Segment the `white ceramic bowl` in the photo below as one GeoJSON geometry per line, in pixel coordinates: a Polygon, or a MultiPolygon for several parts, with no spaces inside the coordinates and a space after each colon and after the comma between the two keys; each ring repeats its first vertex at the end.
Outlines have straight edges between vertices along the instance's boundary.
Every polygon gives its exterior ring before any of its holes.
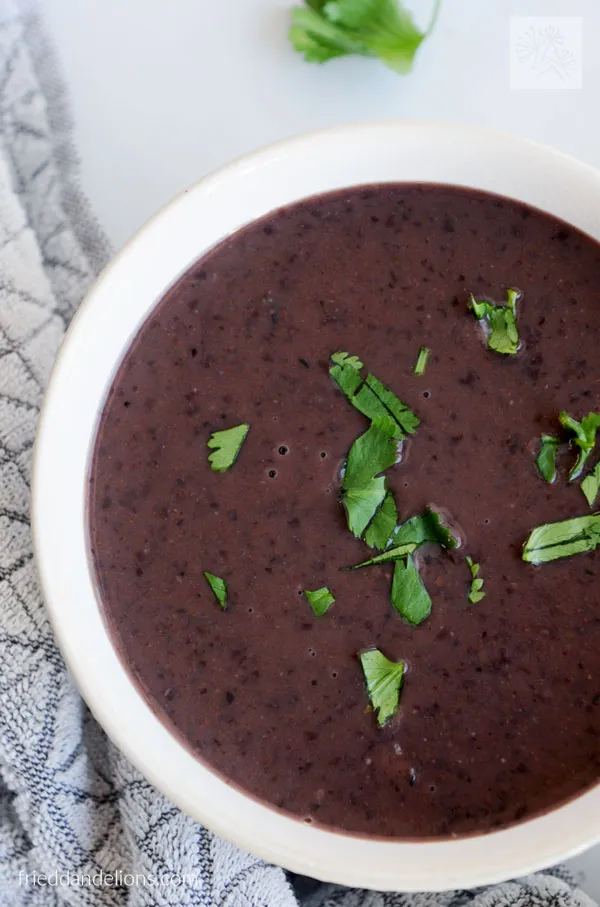
{"type": "Polygon", "coordinates": [[[507,879],[554,863],[600,840],[600,785],[548,814],[503,831],[457,840],[403,842],[370,839],[323,830],[286,816],[238,791],[197,761],[150,709],[118,658],[101,617],[87,552],[86,523],[87,472],[99,415],[113,375],[133,336],[167,288],[206,250],[239,227],[280,206],[322,192],[355,185],[391,181],[422,181],[457,184],[492,191],[530,204],[562,218],[600,240],[600,173],[566,156],[510,136],[463,126],[421,122],[383,122],[337,128],[286,141],[242,158],[200,181],[153,218],[113,260],[82,304],[61,349],[45,399],[35,452],[33,495],[34,543],[44,596],[61,649],[85,699],[111,738],[140,770],[178,806],[222,836],[274,863],[304,874],[349,885],[388,890],[436,890],[471,887],[507,879]]]}

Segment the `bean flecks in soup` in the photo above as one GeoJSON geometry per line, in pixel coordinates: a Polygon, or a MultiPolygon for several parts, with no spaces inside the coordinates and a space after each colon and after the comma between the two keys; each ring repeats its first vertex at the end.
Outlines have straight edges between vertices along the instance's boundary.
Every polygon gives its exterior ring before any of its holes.
{"type": "Polygon", "coordinates": [[[486,831],[542,813],[596,783],[600,774],[600,594],[598,584],[597,460],[593,414],[600,412],[600,246],[569,225],[513,201],[454,187],[406,184],[352,189],[289,206],[229,237],[188,270],[152,312],[122,360],[102,414],[91,470],[89,521],[92,553],[104,613],[117,648],[147,699],[199,758],[242,789],[299,818],[361,834],[414,838],[486,831]],[[373,414],[363,402],[374,386],[386,412],[373,414]],[[404,547],[394,558],[349,571],[354,566],[404,547]],[[412,427],[397,421],[396,399],[412,427]]]}

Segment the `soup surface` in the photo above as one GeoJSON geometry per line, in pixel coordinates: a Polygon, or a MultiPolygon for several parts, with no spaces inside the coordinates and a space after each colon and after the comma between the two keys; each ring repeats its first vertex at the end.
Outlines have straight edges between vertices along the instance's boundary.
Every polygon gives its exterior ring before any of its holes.
{"type": "Polygon", "coordinates": [[[90,477],[89,519],[92,556],[106,619],[122,658],[153,707],[201,759],[243,790],[307,821],[362,834],[414,838],[486,831],[547,810],[596,782],[600,774],[600,601],[597,553],[584,553],[535,566],[522,560],[523,545],[534,527],[592,513],[578,481],[567,481],[578,451],[564,443],[558,450],[558,480],[550,485],[535,468],[542,433],[565,437],[557,418],[565,410],[577,420],[600,409],[600,246],[552,217],[505,199],[448,186],[399,184],[351,189],[290,206],[236,233],[194,265],[155,308],[126,354],[113,383],[101,418],[90,477]],[[348,401],[328,373],[335,351],[348,351],[416,413],[422,424],[401,444],[399,461],[384,473],[402,522],[430,506],[442,514],[461,543],[452,552],[432,543],[417,549],[412,559],[432,600],[431,615],[414,627],[399,615],[389,599],[394,563],[341,571],[378,553],[352,534],[340,496],[347,453],[371,422],[348,401]],[[372,710],[357,654],[374,647],[406,667],[398,708],[381,728],[372,710]],[[518,353],[505,355],[489,349],[484,327],[468,307],[470,295],[505,305],[509,288],[517,288],[518,353]],[[244,423],[251,427],[234,464],[222,473],[210,468],[207,444],[211,433],[244,423]],[[303,591],[328,587],[336,601],[322,617],[315,616],[303,591]],[[467,555],[479,564],[485,598],[471,605],[467,555]],[[227,610],[221,610],[203,571],[227,581],[227,610]],[[423,375],[412,373],[421,346],[432,350],[423,375]]]}

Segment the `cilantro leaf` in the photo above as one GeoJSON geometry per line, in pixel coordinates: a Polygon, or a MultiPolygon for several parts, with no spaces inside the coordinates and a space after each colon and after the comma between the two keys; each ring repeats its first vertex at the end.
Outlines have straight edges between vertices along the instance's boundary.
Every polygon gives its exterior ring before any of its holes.
{"type": "Polygon", "coordinates": [[[447,549],[453,549],[457,547],[458,541],[447,527],[443,525],[440,514],[428,506],[422,514],[415,515],[395,530],[390,540],[390,546],[396,546],[412,542],[418,546],[427,542],[435,543],[447,549]]]}
{"type": "Polygon", "coordinates": [[[563,428],[574,435],[573,442],[579,449],[577,461],[569,473],[569,481],[573,481],[579,477],[583,471],[586,463],[595,446],[597,430],[600,426],[600,413],[590,413],[579,422],[564,411],[560,413],[559,420],[563,428]]]}
{"type": "Polygon", "coordinates": [[[593,470],[581,483],[581,488],[590,507],[593,507],[600,489],[600,462],[596,464],[593,470]]]}
{"type": "Polygon", "coordinates": [[[395,562],[391,593],[391,600],[395,609],[410,622],[416,624],[421,622],[429,615],[431,608],[431,599],[423,584],[412,555],[419,546],[427,542],[435,543],[447,549],[455,548],[458,542],[447,527],[442,524],[440,514],[428,507],[423,513],[413,517],[397,528],[392,534],[388,547],[382,554],[353,566],[348,569],[357,569],[391,562],[395,562]]]}
{"type": "Polygon", "coordinates": [[[332,354],[331,359],[334,363],[343,368],[349,367],[355,371],[360,372],[363,367],[362,361],[356,356],[351,356],[346,352],[340,352],[332,354]]]}
{"type": "Polygon", "coordinates": [[[330,374],[335,381],[346,396],[350,399],[358,389],[362,383],[361,370],[364,364],[355,356],[351,356],[345,352],[332,354],[331,359],[334,364],[330,369],[330,374]]]}
{"type": "Polygon", "coordinates": [[[560,445],[560,439],[556,436],[544,434],[541,438],[541,447],[536,462],[537,468],[541,477],[548,483],[555,483],[557,473],[556,464],[557,452],[560,445]]]}
{"type": "Polygon", "coordinates": [[[372,566],[399,560],[414,552],[419,545],[414,542],[409,542],[389,549],[375,557],[353,566],[348,569],[360,569],[368,566],[372,566]]]}
{"type": "Polygon", "coordinates": [[[352,405],[371,420],[391,419],[395,426],[394,437],[400,441],[408,434],[414,434],[420,422],[415,413],[373,375],[369,373],[364,381],[361,376],[362,362],[355,356],[351,356],[347,353],[334,353],[331,358],[334,364],[330,369],[330,374],[352,405]]]}
{"type": "Polygon", "coordinates": [[[419,351],[417,359],[414,367],[413,374],[416,376],[423,376],[431,351],[430,349],[425,347],[421,347],[419,351]]]}
{"type": "Polygon", "coordinates": [[[397,522],[398,516],[394,497],[391,491],[388,491],[379,510],[368,527],[365,534],[364,539],[367,545],[382,550],[386,548],[397,522]]]}
{"type": "Polygon", "coordinates": [[[483,590],[484,580],[479,576],[480,570],[480,564],[474,563],[471,557],[467,556],[466,558],[466,562],[470,570],[472,580],[468,599],[470,604],[475,604],[482,600],[486,594],[483,590]]]}
{"type": "Polygon", "coordinates": [[[393,435],[394,425],[388,420],[377,420],[372,423],[368,430],[356,439],[349,450],[344,478],[344,486],[359,485],[369,478],[382,472],[394,464],[398,457],[398,445],[393,435]]]}
{"type": "Polygon", "coordinates": [[[524,561],[536,565],[550,562],[557,559],[581,553],[592,552],[600,543],[600,512],[595,514],[549,524],[543,524],[532,531],[524,547],[522,557],[524,561]]]}
{"type": "Polygon", "coordinates": [[[368,430],[355,441],[349,452],[342,487],[342,501],[346,510],[349,528],[356,537],[360,538],[382,504],[386,495],[386,478],[378,475],[396,462],[398,454],[396,441],[393,436],[394,427],[389,420],[373,421],[368,430]]]}
{"type": "Polygon", "coordinates": [[[348,527],[355,537],[360,538],[371,521],[384,500],[386,493],[385,476],[364,480],[363,485],[345,487],[342,493],[342,500],[347,513],[348,527]]]}
{"type": "Polygon", "coordinates": [[[241,424],[232,428],[215,432],[210,435],[207,445],[210,449],[214,449],[213,453],[209,454],[208,459],[213,471],[223,472],[230,468],[235,462],[249,430],[249,424],[241,424]]]}
{"type": "Polygon", "coordinates": [[[404,74],[410,71],[417,49],[433,28],[439,10],[440,0],[436,0],[436,6],[430,26],[426,32],[421,32],[416,26],[411,15],[399,0],[305,0],[309,8],[295,7],[292,11],[292,25],[288,36],[297,52],[303,53],[308,62],[323,62],[342,55],[355,54],[370,57],[377,57],[387,66],[396,72],[404,74]]]}
{"type": "Polygon", "coordinates": [[[405,670],[404,662],[392,662],[378,649],[374,648],[358,653],[364,675],[368,694],[373,711],[377,713],[378,726],[382,727],[390,718],[394,716],[398,708],[400,691],[402,687],[405,670]]]}
{"type": "Polygon", "coordinates": [[[423,513],[413,517],[397,528],[391,537],[388,548],[381,554],[349,569],[354,569],[394,562],[394,569],[391,592],[391,600],[395,610],[411,623],[417,624],[425,620],[431,610],[431,599],[422,581],[412,555],[419,546],[427,542],[435,543],[447,549],[455,548],[458,542],[447,527],[442,524],[440,515],[429,506],[423,513]]]}
{"type": "Polygon", "coordinates": [[[292,24],[287,35],[296,51],[303,54],[306,62],[323,63],[340,56],[353,54],[362,55],[369,55],[365,46],[362,42],[353,39],[341,29],[327,20],[321,11],[314,9],[307,9],[300,7],[294,7],[291,12],[292,24]]]}
{"type": "Polygon", "coordinates": [[[407,558],[395,561],[391,593],[391,602],[395,609],[405,620],[414,625],[418,625],[428,617],[431,611],[431,599],[423,583],[413,558],[410,554],[407,558]]]}
{"type": "Polygon", "coordinates": [[[356,408],[372,420],[392,417],[396,425],[396,437],[400,440],[407,434],[414,434],[420,422],[416,414],[391,391],[384,386],[376,377],[369,373],[364,383],[351,401],[356,408]]]}
{"type": "Polygon", "coordinates": [[[494,304],[484,300],[477,301],[471,293],[469,307],[473,312],[478,320],[486,326],[488,348],[503,355],[513,355],[517,353],[519,348],[519,337],[516,319],[517,312],[516,305],[519,295],[518,291],[509,288],[507,293],[508,299],[507,305],[502,306],[494,304]]]}
{"type": "Polygon", "coordinates": [[[209,585],[221,607],[225,611],[227,607],[227,586],[225,580],[207,571],[204,571],[204,575],[209,585]]]}
{"type": "Polygon", "coordinates": [[[335,599],[327,587],[323,587],[314,591],[304,590],[304,594],[307,599],[310,606],[317,617],[321,617],[326,613],[329,608],[335,601],[335,599]]]}

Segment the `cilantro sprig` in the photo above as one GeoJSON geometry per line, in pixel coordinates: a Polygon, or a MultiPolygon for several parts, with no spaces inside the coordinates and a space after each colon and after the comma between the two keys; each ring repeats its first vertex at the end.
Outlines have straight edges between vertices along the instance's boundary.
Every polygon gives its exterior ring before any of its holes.
{"type": "Polygon", "coordinates": [[[225,580],[207,571],[204,571],[204,575],[222,610],[227,610],[227,586],[225,580]]]}
{"type": "Polygon", "coordinates": [[[371,420],[391,420],[394,426],[394,437],[399,441],[414,433],[421,422],[415,413],[378,379],[369,372],[364,380],[361,374],[363,364],[358,357],[350,355],[346,352],[338,352],[330,356],[333,364],[330,370],[330,375],[353,406],[371,420]]]}
{"type": "Polygon", "coordinates": [[[388,659],[380,650],[374,648],[359,653],[360,660],[372,709],[376,713],[378,726],[382,727],[388,720],[394,716],[398,708],[400,691],[402,687],[405,671],[405,666],[403,662],[394,662],[388,659]]]}
{"type": "Polygon", "coordinates": [[[524,547],[522,557],[525,562],[537,565],[548,563],[561,558],[594,551],[600,543],[600,512],[590,515],[539,526],[532,531],[524,547]]]}
{"type": "Polygon", "coordinates": [[[322,617],[335,602],[335,598],[326,586],[314,591],[304,590],[304,594],[310,606],[317,617],[322,617]]]}
{"type": "Polygon", "coordinates": [[[489,349],[504,355],[513,355],[517,353],[519,348],[519,335],[517,325],[517,302],[519,295],[518,290],[510,289],[507,291],[508,303],[503,306],[494,304],[486,300],[478,300],[471,294],[469,302],[469,307],[477,319],[485,325],[487,336],[487,344],[489,349]]]}
{"type": "Polygon", "coordinates": [[[441,0],[437,0],[432,19],[427,30],[422,33],[415,24],[412,16],[399,0],[305,0],[306,5],[293,8],[289,39],[296,50],[304,55],[308,62],[322,63],[334,58],[352,54],[370,57],[378,57],[382,63],[397,73],[406,74],[411,70],[414,57],[420,45],[432,30],[438,14],[441,0]]]}
{"type": "Polygon", "coordinates": [[[207,457],[213,471],[223,472],[229,469],[235,462],[249,430],[249,424],[241,424],[231,428],[215,432],[211,434],[207,443],[208,448],[214,451],[207,457]]]}

